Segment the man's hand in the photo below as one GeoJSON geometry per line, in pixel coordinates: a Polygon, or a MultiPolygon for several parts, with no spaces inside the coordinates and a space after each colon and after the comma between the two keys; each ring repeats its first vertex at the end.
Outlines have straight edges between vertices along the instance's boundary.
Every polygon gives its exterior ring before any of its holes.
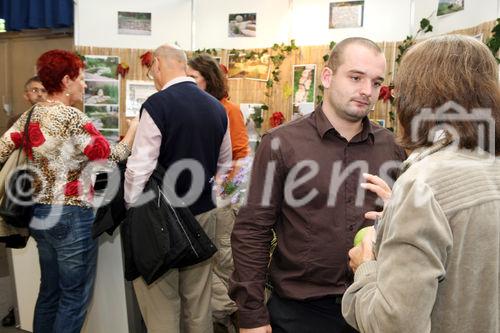
{"type": "MultiPolygon", "coordinates": [[[[388,184],[384,180],[377,176],[368,173],[364,173],[363,176],[366,180],[366,183],[362,183],[359,185],[363,188],[373,192],[379,196],[383,200],[384,208],[391,197],[392,191],[388,184]]],[[[364,214],[366,219],[374,220],[381,217],[382,212],[371,211],[364,214]]]]}
{"type": "Polygon", "coordinates": [[[374,260],[375,258],[373,252],[373,245],[376,240],[376,232],[373,227],[369,227],[361,243],[357,246],[352,248],[348,253],[350,258],[349,265],[354,273],[358,267],[363,263],[367,261],[374,260]]]}
{"type": "Polygon", "coordinates": [[[242,333],[272,333],[272,329],[270,325],[268,325],[264,326],[250,329],[242,328],[240,328],[239,332],[242,333]]]}

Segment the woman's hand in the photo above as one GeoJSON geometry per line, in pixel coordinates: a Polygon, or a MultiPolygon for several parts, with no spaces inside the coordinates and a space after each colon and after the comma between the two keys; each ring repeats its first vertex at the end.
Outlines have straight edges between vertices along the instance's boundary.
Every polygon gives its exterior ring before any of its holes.
{"type": "MultiPolygon", "coordinates": [[[[392,195],[392,191],[388,184],[381,178],[372,174],[364,173],[363,176],[366,180],[366,183],[362,183],[359,185],[363,188],[373,192],[378,195],[378,197],[382,199],[385,207],[392,195]]],[[[371,211],[364,214],[366,219],[375,220],[381,217],[382,212],[371,211]]]]}
{"type": "Polygon", "coordinates": [[[123,142],[127,144],[130,148],[132,148],[134,140],[138,125],[139,125],[139,116],[134,117],[136,118],[130,119],[132,120],[128,119],[127,120],[128,129],[122,141],[123,142]]]}
{"type": "Polygon", "coordinates": [[[362,241],[358,246],[351,248],[348,254],[350,259],[349,264],[350,268],[355,272],[359,266],[365,262],[370,261],[375,259],[373,251],[373,246],[376,240],[376,232],[373,227],[369,227],[367,230],[365,235],[362,241]]]}

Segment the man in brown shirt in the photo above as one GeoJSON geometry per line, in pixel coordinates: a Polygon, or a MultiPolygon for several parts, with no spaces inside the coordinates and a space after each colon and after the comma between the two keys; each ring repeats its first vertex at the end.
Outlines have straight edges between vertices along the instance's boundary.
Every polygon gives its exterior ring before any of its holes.
{"type": "Polygon", "coordinates": [[[354,236],[358,230],[373,223],[363,217],[366,212],[379,209],[376,195],[359,187],[364,173],[377,174],[392,184],[399,164],[405,157],[404,151],[396,145],[391,132],[370,122],[367,116],[378,98],[386,64],[385,57],[377,45],[365,38],[349,38],[336,45],[332,52],[328,63],[321,73],[321,80],[325,88],[324,101],[312,114],[275,129],[264,135],[255,157],[247,204],[241,209],[233,230],[232,243],[235,271],[231,279],[231,296],[239,307],[241,332],[263,333],[278,332],[302,333],[341,332],[355,332],[342,318],[340,306],[342,295],[352,280],[352,274],[349,269],[347,253],[352,246],[354,236]],[[266,308],[264,290],[267,279],[273,285],[273,292],[266,308]],[[269,265],[269,251],[274,229],[277,237],[277,246],[269,265]]]}

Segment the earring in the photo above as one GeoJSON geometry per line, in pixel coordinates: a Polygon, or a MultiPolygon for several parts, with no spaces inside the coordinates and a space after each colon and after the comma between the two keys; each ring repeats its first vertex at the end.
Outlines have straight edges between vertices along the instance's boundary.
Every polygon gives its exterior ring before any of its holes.
{"type": "Polygon", "coordinates": [[[65,96],[69,97],[71,94],[67,92],[65,92],[65,96]]]}

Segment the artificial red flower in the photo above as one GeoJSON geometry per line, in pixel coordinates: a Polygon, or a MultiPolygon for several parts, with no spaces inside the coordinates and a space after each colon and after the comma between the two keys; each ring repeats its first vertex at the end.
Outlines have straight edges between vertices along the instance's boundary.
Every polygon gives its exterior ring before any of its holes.
{"type": "Polygon", "coordinates": [[[80,192],[80,182],[79,180],[76,180],[66,183],[64,191],[65,196],[78,196],[80,192]]]}
{"type": "Polygon", "coordinates": [[[88,122],[82,127],[92,136],[98,136],[102,134],[96,129],[92,122],[88,122]]]}
{"type": "Polygon", "coordinates": [[[117,74],[119,74],[123,79],[126,76],[130,69],[129,65],[123,62],[119,64],[118,63],[117,70],[117,74]]]}
{"type": "Polygon", "coordinates": [[[270,124],[273,128],[283,124],[283,123],[285,119],[284,115],[280,112],[274,112],[271,117],[270,120],[270,124]]]}
{"type": "Polygon", "coordinates": [[[45,142],[45,138],[40,128],[40,126],[38,122],[33,122],[29,124],[28,129],[28,134],[31,147],[37,147],[41,145],[45,142]]]}
{"type": "Polygon", "coordinates": [[[10,136],[11,138],[11,139],[15,145],[16,150],[18,148],[19,148],[22,142],[23,138],[23,134],[20,132],[11,132],[10,136]]]}
{"type": "Polygon", "coordinates": [[[144,66],[148,68],[151,67],[154,59],[153,53],[150,51],[148,51],[140,56],[142,66],[144,66]]]}
{"type": "Polygon", "coordinates": [[[390,100],[391,101],[393,100],[392,91],[392,87],[383,85],[380,90],[378,99],[381,100],[383,100],[384,103],[390,100]]]}
{"type": "Polygon", "coordinates": [[[84,149],[84,153],[91,161],[96,160],[100,160],[109,158],[110,152],[110,147],[108,141],[101,135],[91,137],[91,141],[84,149]]]}

